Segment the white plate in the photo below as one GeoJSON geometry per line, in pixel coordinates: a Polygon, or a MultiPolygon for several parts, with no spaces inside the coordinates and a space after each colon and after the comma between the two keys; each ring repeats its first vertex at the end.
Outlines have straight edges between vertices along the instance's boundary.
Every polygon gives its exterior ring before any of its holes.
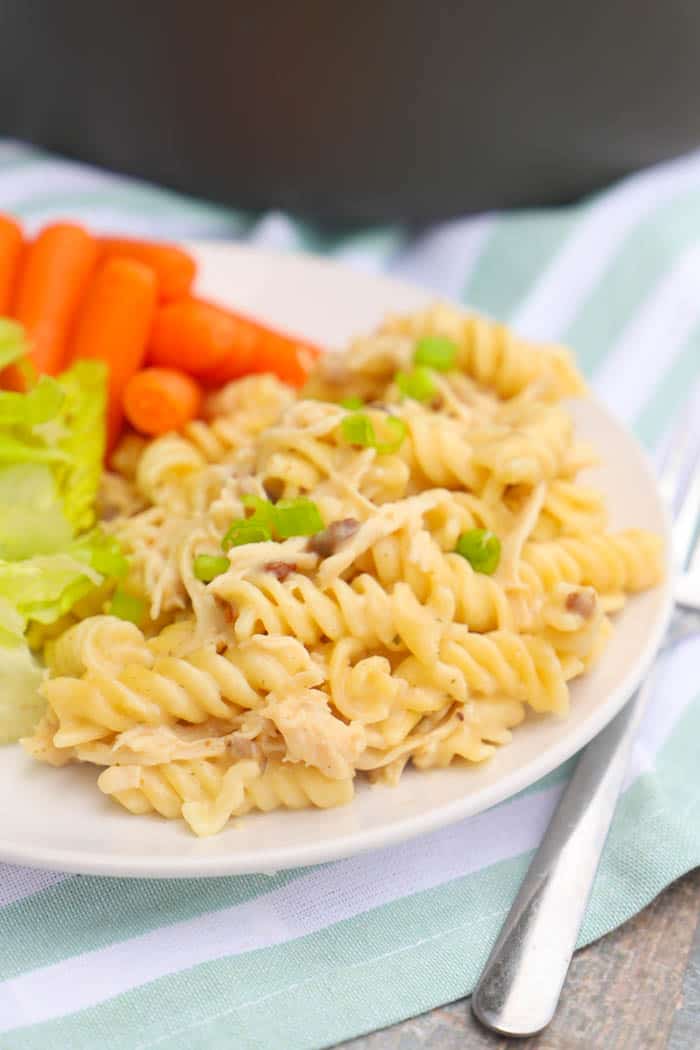
{"type": "MultiPolygon", "coordinates": [[[[421,773],[408,770],[397,789],[361,785],[353,804],[343,809],[250,815],[212,839],[198,840],[178,822],[129,815],[96,790],[94,769],[69,766],[59,771],[30,761],[18,747],[0,748],[0,861],[85,873],[157,877],[210,876],[275,870],[321,862],[397,842],[482,811],[536,781],[587,743],[621,708],[653,659],[670,611],[670,585],[635,598],[617,619],[614,637],[597,669],[572,687],[572,712],[566,719],[534,718],[515,731],[513,741],[485,765],[421,773]]],[[[204,244],[195,246],[202,268],[200,290],[329,346],[340,346],[352,334],[371,329],[387,312],[418,309],[433,297],[424,291],[392,280],[360,274],[318,259],[271,254],[224,244],[204,244]]],[[[581,434],[594,442],[605,458],[593,479],[608,496],[614,526],[641,525],[668,535],[667,523],[651,470],[638,444],[599,404],[589,401],[574,406],[581,434]]]]}

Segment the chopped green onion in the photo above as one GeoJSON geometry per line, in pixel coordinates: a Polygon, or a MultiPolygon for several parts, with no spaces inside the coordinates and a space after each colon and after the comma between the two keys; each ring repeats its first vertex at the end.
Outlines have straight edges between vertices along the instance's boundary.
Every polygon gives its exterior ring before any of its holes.
{"type": "Polygon", "coordinates": [[[233,521],[221,543],[222,549],[226,552],[230,547],[251,543],[281,540],[294,536],[311,536],[325,527],[317,506],[314,502],[304,497],[296,499],[281,500],[274,504],[254,496],[243,496],[243,502],[247,506],[256,508],[253,516],[246,519],[237,519],[233,521]]]}
{"type": "Polygon", "coordinates": [[[457,354],[457,347],[453,341],[443,336],[427,336],[422,338],[417,342],[414,357],[414,364],[418,366],[425,366],[440,371],[448,371],[455,366],[457,354]]]}
{"type": "Polygon", "coordinates": [[[409,372],[399,371],[395,378],[399,391],[405,396],[417,401],[426,401],[435,394],[436,390],[431,371],[423,366],[418,366],[409,372]]]}
{"type": "Polygon", "coordinates": [[[310,536],[324,529],[324,524],[317,505],[312,501],[304,498],[289,500],[280,500],[274,507],[274,529],[280,540],[295,536],[310,536]]]}
{"type": "Polygon", "coordinates": [[[129,562],[121,550],[117,541],[112,537],[105,545],[94,550],[91,557],[91,566],[105,577],[121,579],[127,575],[129,567],[129,562]]]}
{"type": "Polygon", "coordinates": [[[118,589],[115,592],[111,600],[108,610],[109,614],[119,618],[133,623],[138,626],[142,623],[145,613],[145,604],[141,599],[122,590],[118,589]]]}
{"type": "Polygon", "coordinates": [[[341,400],[339,405],[349,410],[356,410],[364,407],[364,402],[359,396],[351,395],[341,400]]]}
{"type": "Polygon", "coordinates": [[[225,534],[221,542],[222,549],[226,551],[233,547],[253,543],[266,542],[272,539],[271,530],[264,525],[256,523],[251,519],[236,519],[231,525],[225,534]]]}
{"type": "Polygon", "coordinates": [[[202,554],[195,557],[193,565],[194,574],[197,579],[203,582],[208,583],[220,575],[227,571],[230,566],[229,559],[223,555],[206,555],[202,554]]]}
{"type": "Polygon", "coordinates": [[[341,428],[342,435],[350,444],[373,448],[380,454],[392,453],[398,450],[406,435],[407,431],[406,425],[402,420],[392,416],[387,417],[383,424],[392,436],[386,441],[379,440],[372,421],[365,413],[354,413],[342,419],[341,428]]]}
{"type": "Polygon", "coordinates": [[[393,431],[396,436],[384,442],[376,441],[374,446],[378,454],[389,454],[398,451],[407,434],[408,428],[403,420],[393,416],[389,416],[386,420],[386,429],[393,431]]]}
{"type": "Polygon", "coordinates": [[[365,447],[374,447],[376,443],[376,437],[373,425],[370,419],[365,413],[356,412],[346,416],[341,423],[341,431],[344,438],[348,443],[365,447]]]}
{"type": "Polygon", "coordinates": [[[494,573],[499,565],[501,553],[501,544],[499,538],[490,530],[475,528],[460,534],[457,543],[456,552],[466,559],[475,571],[490,575],[494,573]]]}
{"type": "Polygon", "coordinates": [[[254,522],[269,528],[273,519],[274,509],[274,504],[270,501],[253,494],[246,494],[241,497],[241,501],[244,506],[248,508],[252,508],[254,513],[245,520],[249,522],[254,522]]]}

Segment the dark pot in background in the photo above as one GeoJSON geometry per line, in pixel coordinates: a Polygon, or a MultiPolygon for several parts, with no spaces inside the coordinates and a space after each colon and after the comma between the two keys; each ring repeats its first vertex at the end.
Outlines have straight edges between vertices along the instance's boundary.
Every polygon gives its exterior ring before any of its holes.
{"type": "Polygon", "coordinates": [[[142,176],[172,187],[248,209],[276,207],[335,221],[427,220],[504,205],[553,203],[571,199],[631,170],[691,148],[700,140],[700,6],[691,0],[574,4],[552,0],[493,3],[383,0],[340,3],[327,0],[245,3],[234,0],[122,0],[8,0],[0,7],[0,132],[112,169],[142,176]]]}

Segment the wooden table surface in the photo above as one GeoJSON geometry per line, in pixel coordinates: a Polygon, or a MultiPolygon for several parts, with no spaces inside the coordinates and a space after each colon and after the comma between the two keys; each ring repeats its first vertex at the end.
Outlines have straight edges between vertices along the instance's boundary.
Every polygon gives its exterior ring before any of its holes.
{"type": "Polygon", "coordinates": [[[624,1050],[700,1050],[700,869],[682,878],[666,890],[648,908],[620,928],[575,955],[557,1016],[546,1031],[528,1040],[511,1040],[488,1033],[473,1019],[466,999],[362,1038],[343,1044],[342,1050],[417,1050],[430,1047],[436,1050],[624,1050]]]}

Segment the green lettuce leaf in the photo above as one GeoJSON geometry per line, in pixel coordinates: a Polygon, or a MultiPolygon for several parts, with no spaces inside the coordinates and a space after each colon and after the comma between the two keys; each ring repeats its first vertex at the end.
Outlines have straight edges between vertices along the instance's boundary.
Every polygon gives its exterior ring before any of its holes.
{"type": "Polygon", "coordinates": [[[86,360],[77,362],[57,379],[66,397],[59,415],[66,433],[57,445],[67,458],[57,463],[55,469],[66,516],[77,533],[91,527],[95,520],[95,503],[101,476],[105,446],[105,425],[107,386],[107,368],[103,362],[86,360]]]}
{"type": "Polygon", "coordinates": [[[27,358],[23,329],[14,322],[0,318],[0,369],[15,364],[27,382],[28,392],[0,391],[0,678],[0,745],[31,732],[45,705],[37,690],[44,673],[29,649],[25,635],[32,622],[47,625],[59,620],[82,598],[106,580],[123,578],[129,568],[116,540],[94,527],[95,507],[104,451],[107,371],[102,362],[80,361],[57,378],[36,375],[27,358]]]}
{"type": "MultiPolygon", "coordinates": [[[[45,464],[50,466],[63,513],[75,534],[91,527],[95,520],[95,501],[101,474],[105,437],[106,367],[101,361],[79,361],[56,379],[42,376],[36,386],[26,393],[0,392],[0,465],[45,464]]],[[[47,532],[53,523],[47,522],[47,532]]]]}
{"type": "Polygon", "coordinates": [[[48,465],[40,463],[27,463],[0,467],[0,558],[7,560],[27,558],[35,554],[50,554],[65,548],[72,541],[73,531],[58,497],[56,482],[52,472],[48,465]]]}
{"type": "Polygon", "coordinates": [[[10,649],[3,650],[0,665],[0,744],[10,743],[32,732],[45,709],[45,701],[37,691],[45,673],[25,643],[10,649]]]}
{"type": "Polygon", "coordinates": [[[37,555],[17,561],[0,560],[0,626],[3,603],[16,611],[24,627],[30,620],[49,625],[71,610],[75,603],[104,581],[107,576],[118,578],[125,575],[128,565],[114,539],[96,528],[90,533],[70,542],[59,552],[47,555],[37,555]]]}
{"type": "Polygon", "coordinates": [[[43,374],[34,388],[26,393],[20,393],[8,391],[0,391],[0,426],[17,423],[30,426],[48,421],[57,415],[65,399],[65,395],[58,381],[43,374]]]}
{"type": "Polygon", "coordinates": [[[0,318],[0,370],[22,358],[26,353],[26,343],[24,329],[19,323],[6,318],[0,318]]]}
{"type": "Polygon", "coordinates": [[[6,599],[0,597],[0,646],[13,646],[24,644],[24,633],[26,625],[25,617],[21,614],[13,604],[6,599]]]}

